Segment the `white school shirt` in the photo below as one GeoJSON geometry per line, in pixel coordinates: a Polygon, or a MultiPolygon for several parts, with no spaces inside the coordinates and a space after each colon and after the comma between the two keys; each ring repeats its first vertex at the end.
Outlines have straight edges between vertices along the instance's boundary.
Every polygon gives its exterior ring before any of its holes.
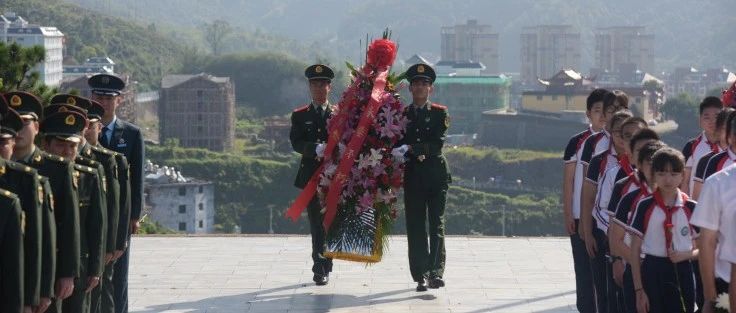
{"type": "Polygon", "coordinates": [[[703,132],[698,136],[688,141],[682,151],[684,156],[686,157],[686,162],[685,167],[691,169],[691,174],[688,183],[690,193],[693,190],[695,181],[694,179],[695,175],[695,170],[701,158],[714,150],[713,147],[717,150],[719,145],[709,142],[704,132],[703,132]]]}
{"type": "MultiPolygon", "coordinates": [[[[639,202],[631,224],[630,229],[633,234],[642,238],[642,245],[641,249],[643,254],[661,257],[668,257],[668,250],[666,246],[666,241],[664,223],[666,216],[665,212],[656,202],[653,195],[639,202]]],[[[688,251],[692,250],[693,246],[692,241],[695,234],[690,224],[690,218],[686,212],[693,203],[692,201],[683,202],[683,197],[684,193],[680,192],[673,206],[680,208],[672,214],[672,247],[676,252],[688,251]]]]}
{"type": "Polygon", "coordinates": [[[725,237],[735,232],[736,226],[736,186],[736,165],[731,165],[706,179],[699,197],[698,208],[694,213],[691,222],[693,225],[715,231],[718,233],[716,252],[717,259],[715,269],[716,276],[727,282],[730,282],[731,270],[730,264],[722,258],[733,255],[734,241],[725,237]],[[726,244],[730,242],[730,247],[726,248],[726,244]]]}

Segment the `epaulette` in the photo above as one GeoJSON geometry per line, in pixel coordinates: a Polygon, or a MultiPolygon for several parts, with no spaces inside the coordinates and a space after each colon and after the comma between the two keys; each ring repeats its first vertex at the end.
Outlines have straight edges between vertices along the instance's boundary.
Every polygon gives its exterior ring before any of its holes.
{"type": "Polygon", "coordinates": [[[89,164],[90,167],[96,167],[101,164],[100,163],[92,159],[80,156],[76,157],[81,161],[86,163],[89,164]]]}
{"type": "Polygon", "coordinates": [[[53,154],[41,151],[42,152],[38,154],[43,157],[41,158],[43,159],[56,162],[61,163],[65,165],[70,163],[70,160],[66,158],[53,154]]]}
{"type": "Polygon", "coordinates": [[[297,112],[308,111],[311,105],[310,104],[306,104],[308,105],[305,105],[294,110],[293,112],[297,112]]]}
{"type": "Polygon", "coordinates": [[[95,175],[97,174],[96,170],[90,167],[78,164],[75,164],[74,166],[75,170],[80,171],[78,172],[83,172],[87,174],[91,174],[95,175]]]}
{"type": "Polygon", "coordinates": [[[447,107],[439,104],[433,103],[431,104],[431,108],[436,109],[443,110],[447,110],[447,107]]]}
{"type": "Polygon", "coordinates": [[[12,199],[17,199],[18,197],[16,194],[4,189],[0,189],[0,196],[1,196],[12,199]]]}
{"type": "Polygon", "coordinates": [[[113,156],[117,153],[113,151],[99,146],[91,146],[91,149],[96,152],[102,153],[113,156]]]}
{"type": "Polygon", "coordinates": [[[36,170],[28,166],[15,162],[5,160],[5,164],[7,167],[21,172],[34,174],[34,176],[37,175],[36,170]]]}

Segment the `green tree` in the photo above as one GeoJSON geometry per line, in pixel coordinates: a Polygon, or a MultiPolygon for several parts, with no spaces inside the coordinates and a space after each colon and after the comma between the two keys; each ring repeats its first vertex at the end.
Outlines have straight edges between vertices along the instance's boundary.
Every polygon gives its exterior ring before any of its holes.
{"type": "Polygon", "coordinates": [[[33,68],[45,59],[45,49],[41,46],[23,47],[15,43],[8,45],[0,42],[0,64],[3,64],[0,68],[0,79],[2,82],[1,92],[15,91],[18,90],[31,92],[47,100],[51,95],[57,91],[55,88],[50,88],[43,83],[40,78],[40,74],[33,68]]]}
{"type": "Polygon", "coordinates": [[[205,29],[205,39],[210,46],[214,55],[219,56],[222,51],[222,47],[226,37],[232,33],[232,28],[228,22],[223,20],[215,20],[214,22],[205,24],[204,31],[205,29]]]}
{"type": "Polygon", "coordinates": [[[688,94],[683,93],[673,98],[668,99],[663,106],[662,111],[666,119],[670,119],[675,121],[679,124],[678,132],[683,133],[696,133],[698,128],[698,103],[693,97],[688,94]]]}

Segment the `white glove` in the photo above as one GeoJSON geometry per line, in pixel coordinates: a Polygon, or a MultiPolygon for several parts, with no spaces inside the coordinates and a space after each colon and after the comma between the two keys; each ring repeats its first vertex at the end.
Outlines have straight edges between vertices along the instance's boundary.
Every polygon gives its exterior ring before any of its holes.
{"type": "Polygon", "coordinates": [[[404,155],[408,152],[409,148],[409,146],[405,144],[401,146],[393,149],[391,153],[393,157],[398,159],[403,158],[404,155]]]}
{"type": "Polygon", "coordinates": [[[315,150],[317,157],[321,158],[324,156],[324,152],[326,145],[323,143],[321,143],[316,146],[315,150]]]}

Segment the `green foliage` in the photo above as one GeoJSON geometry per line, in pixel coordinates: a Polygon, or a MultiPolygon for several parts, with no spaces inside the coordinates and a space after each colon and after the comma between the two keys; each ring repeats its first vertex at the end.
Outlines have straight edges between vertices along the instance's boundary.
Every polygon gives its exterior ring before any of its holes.
{"type": "Polygon", "coordinates": [[[662,107],[662,112],[667,119],[672,119],[678,123],[678,133],[693,134],[698,132],[698,117],[699,113],[698,102],[691,96],[687,94],[681,94],[676,97],[668,99],[662,107]]]}
{"type": "Polygon", "coordinates": [[[159,222],[155,222],[150,220],[146,220],[141,223],[141,227],[139,229],[138,234],[173,234],[177,233],[177,232],[161,225],[159,222]]]}
{"type": "Polygon", "coordinates": [[[218,19],[210,23],[205,24],[204,27],[205,39],[209,45],[212,51],[215,56],[219,56],[222,51],[222,47],[226,38],[231,34],[232,28],[228,22],[223,20],[218,19]]]}
{"type": "Polygon", "coordinates": [[[47,87],[40,79],[40,74],[34,70],[35,66],[43,61],[45,57],[45,49],[41,46],[23,47],[15,43],[8,45],[4,43],[0,42],[0,73],[0,92],[17,91],[27,91],[38,95],[43,99],[49,99],[58,89],[47,87]]]}
{"type": "MultiPolygon", "coordinates": [[[[282,115],[290,112],[295,107],[308,101],[309,97],[307,85],[303,73],[308,64],[283,54],[275,53],[250,53],[248,54],[232,54],[214,58],[209,58],[202,67],[204,71],[216,76],[224,76],[231,77],[236,87],[235,93],[239,106],[251,108],[260,116],[282,115]]],[[[333,87],[340,86],[345,73],[336,68],[336,78],[333,87]]],[[[339,97],[341,91],[333,88],[332,97],[339,97]]]]}
{"type": "Polygon", "coordinates": [[[153,32],[145,28],[118,18],[103,15],[57,0],[24,0],[24,1],[6,3],[2,8],[12,10],[33,23],[51,26],[55,26],[65,34],[65,50],[78,62],[82,62],[87,58],[93,56],[108,56],[116,62],[116,72],[131,74],[133,78],[139,82],[139,89],[144,90],[154,89],[159,85],[162,75],[178,68],[179,56],[185,51],[182,46],[159,33],[153,32]]]}
{"type": "Polygon", "coordinates": [[[529,195],[522,195],[514,197],[499,194],[489,193],[452,186],[448,192],[447,206],[445,211],[446,227],[448,234],[468,234],[501,235],[505,207],[506,229],[506,235],[529,236],[552,235],[563,235],[561,207],[558,198],[550,195],[541,198],[529,195]]]}

